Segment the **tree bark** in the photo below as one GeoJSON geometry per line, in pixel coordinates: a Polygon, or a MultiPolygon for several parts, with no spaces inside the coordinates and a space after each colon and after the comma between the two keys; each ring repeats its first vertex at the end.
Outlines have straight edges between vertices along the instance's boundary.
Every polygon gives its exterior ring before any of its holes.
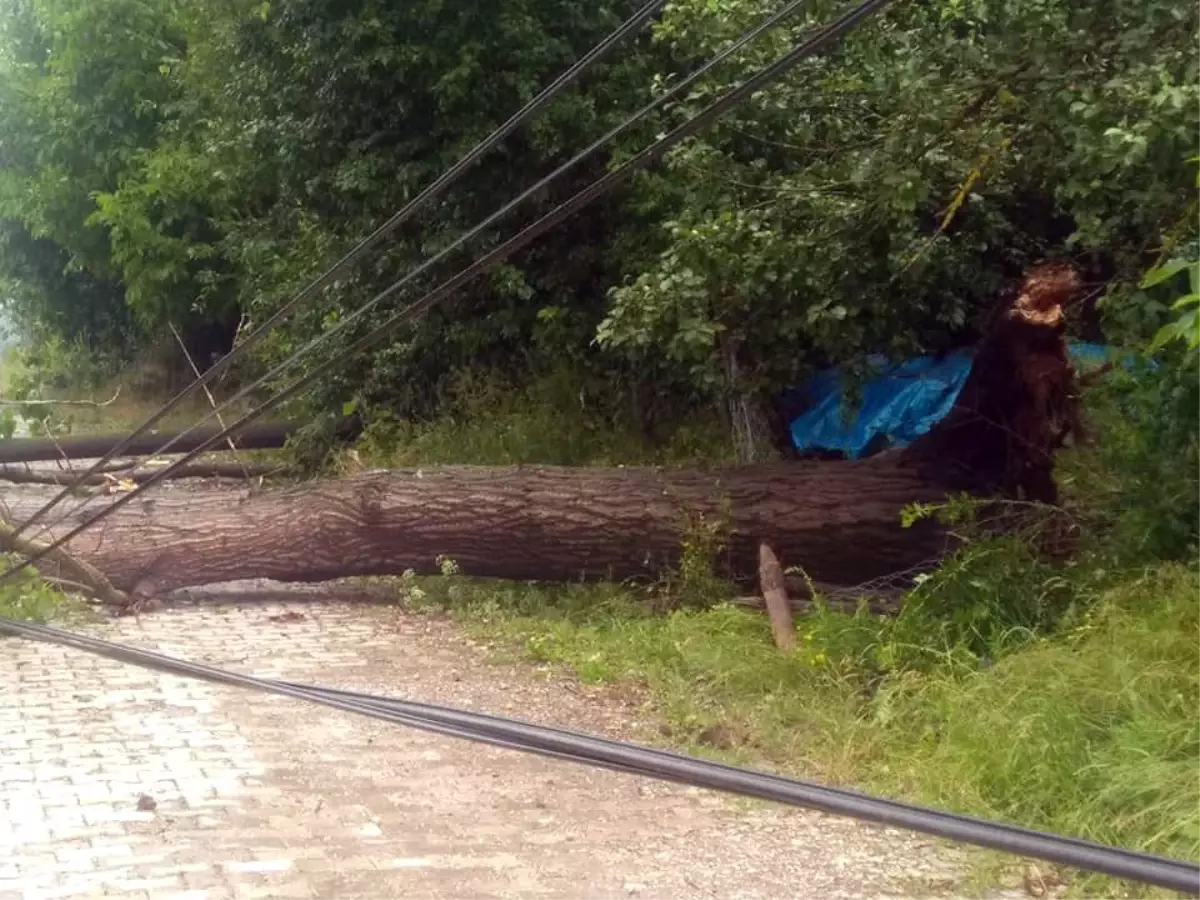
{"type": "MultiPolygon", "coordinates": [[[[814,579],[845,584],[889,574],[944,551],[944,536],[929,522],[905,531],[897,525],[902,505],[942,496],[915,468],[866,461],[859,463],[780,463],[758,466],[688,470],[457,467],[372,473],[252,496],[250,492],[173,490],[137,499],[70,540],[66,550],[103,572],[116,587],[144,595],[221,581],[262,578],[284,581],[318,581],[347,576],[439,572],[438,557],[451,557],[466,574],[503,578],[549,580],[652,578],[678,562],[682,544],[697,517],[722,526],[729,539],[716,564],[731,576],[751,576],[757,571],[759,539],[768,541],[786,559],[800,560],[814,579]]],[[[67,514],[52,534],[96,517],[108,502],[66,501],[67,514]]],[[[42,500],[26,493],[8,503],[14,522],[29,516],[42,500]]]]}
{"type": "MultiPolygon", "coordinates": [[[[180,486],[139,497],[70,540],[66,550],[103,573],[115,588],[145,598],[178,588],[245,579],[310,582],[352,576],[439,572],[439,557],[450,557],[468,575],[540,580],[653,578],[679,561],[681,546],[698,523],[717,525],[726,539],[716,566],[731,577],[752,579],[758,568],[760,541],[817,582],[854,585],[902,571],[946,552],[949,538],[934,521],[902,529],[899,515],[906,504],[938,501],[954,490],[1053,502],[1053,454],[1073,420],[1073,376],[1062,339],[1062,303],[1078,287],[1074,274],[1060,266],[1035,271],[977,360],[959,403],[946,420],[910,449],[856,462],[783,462],[744,467],[576,469],[548,466],[490,468],[455,466],[369,473],[270,492],[192,491],[180,486]]],[[[51,534],[96,517],[104,504],[73,501],[51,534]]],[[[42,500],[28,495],[9,504],[11,521],[26,519],[42,500]]]]}

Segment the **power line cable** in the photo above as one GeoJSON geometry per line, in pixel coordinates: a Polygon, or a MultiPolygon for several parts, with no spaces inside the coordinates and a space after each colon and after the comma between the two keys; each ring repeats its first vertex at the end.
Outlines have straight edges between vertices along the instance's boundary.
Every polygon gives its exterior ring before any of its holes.
{"type": "MultiPolygon", "coordinates": [[[[347,329],[374,308],[481,234],[526,200],[546,189],[551,183],[692,85],[718,65],[796,12],[811,0],[792,0],[787,5],[744,34],[735,42],[624,121],[596,140],[583,150],[490,215],[441,251],[401,278],[350,315],[291,354],[282,362],[201,418],[187,429],[171,438],[157,450],[156,454],[164,453],[222,411],[245,398],[289,369],[302,357],[347,329]]],[[[18,535],[56,503],[59,498],[55,498],[21,526],[18,535]]],[[[0,582],[7,575],[0,572],[0,582]]],[[[91,502],[91,497],[82,506],[91,502]]]]}
{"type": "Polygon", "coordinates": [[[270,679],[263,679],[58,629],[0,618],[0,632],[68,647],[158,671],[300,699],[418,729],[630,774],[739,794],[901,828],[1159,886],[1193,895],[1200,894],[1200,866],[1188,862],[871,796],[846,789],[832,788],[658,749],[515,720],[436,705],[270,679]]]}
{"type": "MultiPolygon", "coordinates": [[[[315,368],[172,463],[158,471],[132,491],[124,494],[93,516],[43,547],[37,552],[0,573],[0,583],[48,555],[80,533],[127,504],[217,443],[226,439],[270,409],[298,394],[344,361],[375,344],[401,323],[417,316],[447,295],[504,260],[596,198],[606,193],[735,106],[793,68],[806,58],[838,39],[893,0],[864,0],[842,13],[833,23],[819,30],[779,59],[718,98],[702,111],[610,172],[598,179],[515,235],[353,343],[343,351],[315,368]]],[[[379,297],[394,292],[395,284],[379,297]]]]}
{"type": "MultiPolygon", "coordinates": [[[[793,0],[788,5],[751,30],[686,78],[672,86],[664,93],[511,201],[493,213],[465,234],[329,330],[311,340],[274,368],[200,419],[186,430],[176,435],[155,452],[162,454],[224,409],[235,404],[288,369],[300,358],[351,325],[377,305],[489,228],[523,202],[543,190],[556,179],[697,81],[710,70],[792,14],[809,0],[793,0]]],[[[58,503],[72,488],[68,486],[20,526],[16,532],[18,536],[58,503]]],[[[93,469],[101,466],[119,451],[117,447],[93,465],[93,469]]],[[[139,436],[136,432],[123,442],[125,447],[139,436]]],[[[79,477],[83,479],[90,475],[90,470],[79,477]]],[[[8,573],[0,573],[1,581],[8,573]]]]}
{"type": "MultiPolygon", "coordinates": [[[[103,642],[91,643],[65,632],[0,619],[0,630],[31,639],[46,640],[175,673],[265,690],[432,731],[627,772],[738,793],[894,825],[1158,885],[1192,894],[1200,893],[1200,869],[1193,864],[888,801],[635,746],[507,720],[478,721],[476,714],[446,709],[416,711],[413,703],[234,675],[103,642]]],[[[350,348],[354,353],[376,341],[398,323],[421,312],[628,177],[636,167],[651,162],[717,116],[889,1],[868,0],[764,71],[716,101],[708,109],[618,169],[606,176],[395,316],[350,348]]],[[[211,444],[227,436],[275,404],[307,386],[337,361],[330,361],[216,436],[211,444]]],[[[175,465],[186,463],[205,447],[175,465]]]]}
{"type": "Polygon", "coordinates": [[[439,196],[475,163],[602,58],[618,43],[643,25],[667,0],[650,0],[645,5],[501,125],[373,232],[361,241],[254,330],[239,344],[159,409],[122,441],[116,444],[72,483],[67,485],[40,510],[15,529],[14,536],[19,536],[65,498],[71,495],[91,476],[139,437],[146,433],[198,388],[208,384],[231,366],[234,361],[318,292],[326,287],[407,220],[422,206],[439,196]]]}

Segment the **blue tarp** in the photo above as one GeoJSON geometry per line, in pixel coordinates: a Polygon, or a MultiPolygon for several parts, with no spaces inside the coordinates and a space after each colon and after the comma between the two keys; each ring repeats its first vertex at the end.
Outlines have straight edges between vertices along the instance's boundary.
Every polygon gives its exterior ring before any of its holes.
{"type": "MultiPolygon", "coordinates": [[[[887,446],[900,447],[908,445],[927,432],[950,411],[969,375],[973,361],[971,353],[956,353],[940,357],[921,357],[891,365],[879,357],[871,357],[869,363],[875,375],[863,385],[861,403],[852,419],[845,418],[843,378],[838,368],[821,371],[803,388],[792,394],[807,401],[807,410],[789,424],[796,449],[802,452],[817,450],[839,451],[853,460],[887,446]]],[[[1106,360],[1111,353],[1104,345],[1076,343],[1070,346],[1071,356],[1086,364],[1097,364],[1106,360]]]]}

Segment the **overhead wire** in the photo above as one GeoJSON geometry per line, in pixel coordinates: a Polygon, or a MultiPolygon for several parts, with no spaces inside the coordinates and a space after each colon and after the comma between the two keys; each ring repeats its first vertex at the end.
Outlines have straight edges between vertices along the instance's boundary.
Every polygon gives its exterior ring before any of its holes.
{"type": "Polygon", "coordinates": [[[622,741],[437,705],[252,676],[54,628],[0,618],[0,632],[68,647],[158,671],[303,700],[421,730],[644,777],[718,790],[906,829],[1162,887],[1192,895],[1200,894],[1200,867],[1191,862],[1111,846],[830,787],[622,741]]]}
{"type": "Polygon", "coordinates": [[[640,27],[665,4],[666,0],[650,0],[503,123],[369,235],[363,239],[251,332],[234,348],[155,412],[131,433],[112,447],[90,467],[64,488],[28,519],[16,526],[14,537],[18,537],[67,497],[72,495],[91,476],[159,422],[196,390],[210,383],[260,340],[404,223],[423,206],[438,197],[471,167],[516,129],[603,58],[622,40],[640,27]]]}
{"type": "MultiPolygon", "coordinates": [[[[235,405],[292,367],[298,360],[350,327],[374,308],[484,232],[528,199],[542,192],[560,177],[688,88],[721,63],[792,15],[811,0],[793,0],[762,21],[686,77],[668,87],[664,92],[564,163],[488,216],[464,234],[355,311],[289,355],[285,360],[207,413],[186,429],[170,438],[155,451],[155,455],[167,453],[172,447],[223,411],[235,405]]],[[[16,537],[20,535],[60,501],[73,488],[69,485],[18,527],[16,537]]],[[[115,449],[94,464],[93,468],[101,466],[115,454],[115,449]]],[[[137,437],[136,433],[122,442],[126,446],[137,437]]],[[[79,478],[86,478],[91,472],[85,471],[79,478]]],[[[0,581],[9,573],[0,573],[0,581]]]]}
{"type": "MultiPolygon", "coordinates": [[[[212,418],[291,368],[299,359],[353,325],[373,309],[480,234],[599,149],[677,96],[722,62],[796,12],[811,0],[793,0],[750,30],[688,76],[669,87],[666,91],[496,211],[348,316],[289,355],[289,357],[156,450],[160,455],[212,418]]],[[[417,315],[434,302],[513,253],[599,195],[611,188],[694,132],[686,130],[693,118],[566,202],[573,205],[566,211],[563,204],[485,257],[486,265],[470,269],[473,273],[461,281],[449,280],[416,303],[399,312],[370,334],[375,336],[365,344],[360,341],[315,371],[315,375],[324,374],[347,357],[369,346],[406,320],[417,315]],[[667,140],[674,141],[655,154],[649,153],[667,140]],[[602,185],[597,192],[584,197],[595,186],[602,185]]],[[[298,391],[293,383],[286,396],[277,395],[199,445],[180,461],[190,461],[298,391]]],[[[168,465],[141,484],[129,497],[169,477],[177,468],[168,465]]],[[[41,558],[43,552],[0,572],[0,582],[41,558]]],[[[818,29],[801,47],[816,43],[829,28],[818,29]]],[[[24,528],[45,513],[52,504],[48,504],[24,522],[24,528]]],[[[79,530],[55,542],[44,551],[51,552],[79,530]]],[[[316,379],[311,377],[304,386],[316,379]]]]}
{"type": "MultiPolygon", "coordinates": [[[[602,738],[431,705],[241,675],[46,627],[0,619],[0,631],[29,639],[47,641],[171,673],[292,697],[429,731],[628,773],[732,792],[905,828],[1148,883],[1191,894],[1200,894],[1200,869],[1195,864],[881,799],[602,738]]],[[[864,0],[780,59],[713,102],[708,108],[547,214],[350,345],[345,354],[319,366],[158,474],[156,481],[312,383],[348,355],[359,352],[505,258],[662,155],[720,115],[886,5],[890,0],[864,0]]],[[[24,563],[31,564],[150,486],[150,480],[24,563]]],[[[378,300],[398,290],[394,284],[378,300]]]]}

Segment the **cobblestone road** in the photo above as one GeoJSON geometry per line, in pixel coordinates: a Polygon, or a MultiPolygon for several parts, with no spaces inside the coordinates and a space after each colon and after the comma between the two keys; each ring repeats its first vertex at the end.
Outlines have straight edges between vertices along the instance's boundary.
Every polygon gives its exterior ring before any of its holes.
{"type": "MultiPolygon", "coordinates": [[[[3,638],[0,654],[0,898],[115,897],[245,898],[454,897],[832,897],[921,895],[952,883],[957,863],[933,842],[807,812],[739,803],[712,794],[428,735],[292,701],[162,675],[48,645],[3,638]]],[[[175,607],[145,616],[83,626],[96,634],[256,674],[436,701],[619,736],[645,736],[632,701],[521,666],[497,666],[445,621],[382,605],[232,604],[175,607]]]]}

